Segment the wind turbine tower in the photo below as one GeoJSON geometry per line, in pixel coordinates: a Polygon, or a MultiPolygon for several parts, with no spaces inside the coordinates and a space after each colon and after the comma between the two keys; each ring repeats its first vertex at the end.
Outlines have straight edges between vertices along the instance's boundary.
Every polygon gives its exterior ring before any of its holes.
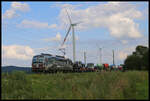
{"type": "Polygon", "coordinates": [[[66,9],[67,14],[70,24],[70,26],[65,37],[63,42],[62,45],[63,47],[65,40],[66,42],[66,39],[72,27],[72,38],[73,52],[73,61],[75,64],[76,58],[76,53],[75,49],[76,51],[75,43],[75,39],[74,26],[78,26],[76,25],[82,22],[74,23],[72,23],[71,18],[68,13],[66,9]]]}

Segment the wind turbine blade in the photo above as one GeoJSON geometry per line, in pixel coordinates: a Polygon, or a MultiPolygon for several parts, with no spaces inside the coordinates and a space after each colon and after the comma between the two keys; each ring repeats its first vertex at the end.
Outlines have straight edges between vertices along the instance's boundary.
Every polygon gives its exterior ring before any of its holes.
{"type": "Polygon", "coordinates": [[[69,19],[70,24],[72,24],[71,18],[68,13],[67,9],[66,8],[67,15],[69,19]]]}
{"type": "Polygon", "coordinates": [[[70,26],[65,37],[63,42],[62,45],[63,47],[64,42],[65,42],[68,35],[71,29],[71,24],[70,26]]]}
{"type": "Polygon", "coordinates": [[[74,23],[76,25],[84,22],[81,21],[80,22],[74,23]]]}

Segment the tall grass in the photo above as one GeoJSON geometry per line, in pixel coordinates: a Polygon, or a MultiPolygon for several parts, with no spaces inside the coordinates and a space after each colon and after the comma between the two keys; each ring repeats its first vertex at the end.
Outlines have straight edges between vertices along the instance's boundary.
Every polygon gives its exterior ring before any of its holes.
{"type": "Polygon", "coordinates": [[[16,71],[10,74],[6,73],[7,74],[3,73],[2,76],[2,99],[16,99],[14,98],[20,99],[31,98],[32,96],[32,87],[30,79],[28,79],[25,73],[21,71],[16,71]]]}
{"type": "Polygon", "coordinates": [[[10,74],[2,74],[2,99],[148,99],[148,72],[144,71],[135,71],[121,72],[118,71],[114,72],[101,72],[97,73],[93,72],[89,73],[66,73],[46,74],[26,74],[22,72],[17,72],[10,74]]]}

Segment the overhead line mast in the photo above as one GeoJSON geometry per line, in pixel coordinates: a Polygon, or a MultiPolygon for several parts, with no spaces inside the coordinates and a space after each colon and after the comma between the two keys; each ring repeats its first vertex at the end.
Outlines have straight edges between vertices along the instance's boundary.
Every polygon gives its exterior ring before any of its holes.
{"type": "Polygon", "coordinates": [[[113,66],[115,64],[114,57],[114,50],[112,50],[113,54],[113,66]]]}
{"type": "Polygon", "coordinates": [[[86,52],[84,52],[84,61],[86,67],[86,52]]]}
{"type": "Polygon", "coordinates": [[[103,47],[100,48],[97,43],[96,45],[99,50],[99,56],[98,54],[99,58],[99,62],[98,63],[102,64],[102,49],[103,47]]]}

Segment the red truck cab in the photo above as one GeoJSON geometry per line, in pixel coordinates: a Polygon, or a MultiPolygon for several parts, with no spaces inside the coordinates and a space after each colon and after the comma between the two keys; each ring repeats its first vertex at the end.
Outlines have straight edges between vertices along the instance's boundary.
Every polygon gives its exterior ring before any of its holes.
{"type": "Polygon", "coordinates": [[[106,63],[104,64],[103,65],[105,70],[108,70],[109,66],[110,65],[106,63]]]}

